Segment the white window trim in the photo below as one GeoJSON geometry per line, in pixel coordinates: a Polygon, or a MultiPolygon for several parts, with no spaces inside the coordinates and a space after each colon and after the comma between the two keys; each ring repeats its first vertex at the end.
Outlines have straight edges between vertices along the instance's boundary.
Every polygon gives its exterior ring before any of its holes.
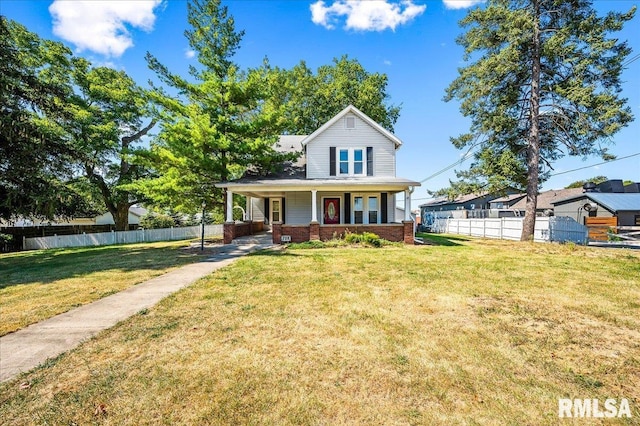
{"type": "Polygon", "coordinates": [[[367,147],[353,147],[349,148],[343,147],[336,147],[336,168],[337,176],[367,176],[367,147]],[[348,153],[348,173],[341,173],[340,166],[340,152],[346,150],[348,153]],[[360,174],[354,174],[355,166],[355,151],[358,150],[362,151],[362,168],[363,172],[360,174]]]}
{"type": "Polygon", "coordinates": [[[381,198],[380,193],[352,193],[351,196],[351,215],[350,222],[355,225],[355,197],[363,197],[363,223],[361,223],[365,225],[373,223],[369,223],[369,198],[376,198],[378,207],[376,211],[377,211],[377,222],[372,224],[381,224],[381,198]]]}
{"type": "Polygon", "coordinates": [[[269,219],[270,223],[273,223],[273,207],[274,201],[279,201],[279,213],[280,217],[278,221],[274,221],[282,223],[282,218],[283,214],[282,207],[282,202],[283,198],[279,197],[274,197],[276,198],[270,198],[269,201],[270,205],[269,206],[269,219]]]}

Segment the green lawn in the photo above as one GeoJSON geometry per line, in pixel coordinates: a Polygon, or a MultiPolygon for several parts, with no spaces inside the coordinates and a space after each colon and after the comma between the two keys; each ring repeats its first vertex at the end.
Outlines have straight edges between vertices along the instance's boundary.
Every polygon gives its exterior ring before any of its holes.
{"type": "Polygon", "coordinates": [[[177,266],[198,260],[198,256],[182,249],[189,244],[183,241],[125,245],[30,251],[0,255],[0,336],[106,296],[164,273],[177,266]]]}
{"type": "Polygon", "coordinates": [[[78,348],[11,382],[0,385],[0,418],[7,424],[231,424],[315,425],[320,424],[459,424],[558,425],[558,398],[628,398],[633,416],[629,419],[607,419],[606,424],[640,424],[640,253],[623,250],[601,250],[581,247],[450,238],[445,246],[288,250],[250,255],[200,281],[100,335],[78,348]]]}

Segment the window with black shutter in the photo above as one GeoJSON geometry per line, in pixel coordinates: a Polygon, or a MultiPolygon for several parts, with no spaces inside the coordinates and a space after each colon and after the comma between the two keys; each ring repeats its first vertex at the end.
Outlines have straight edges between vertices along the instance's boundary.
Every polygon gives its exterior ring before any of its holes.
{"type": "Polygon", "coordinates": [[[336,147],[330,147],[330,176],[336,176],[336,147]]]}

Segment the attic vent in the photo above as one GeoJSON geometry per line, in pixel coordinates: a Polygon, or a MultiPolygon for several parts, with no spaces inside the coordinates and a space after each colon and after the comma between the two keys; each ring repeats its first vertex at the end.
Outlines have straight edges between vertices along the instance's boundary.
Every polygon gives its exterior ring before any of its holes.
{"type": "Polygon", "coordinates": [[[355,117],[351,116],[349,116],[345,118],[346,126],[347,129],[355,129],[355,117]]]}

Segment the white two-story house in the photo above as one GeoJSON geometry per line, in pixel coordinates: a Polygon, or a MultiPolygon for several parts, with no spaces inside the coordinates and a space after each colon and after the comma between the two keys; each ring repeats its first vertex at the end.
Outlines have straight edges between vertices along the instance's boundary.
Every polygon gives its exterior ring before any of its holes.
{"type": "Polygon", "coordinates": [[[372,232],[387,240],[413,243],[413,224],[410,214],[410,196],[412,189],[420,183],[396,177],[396,152],[402,144],[398,138],[355,107],[350,105],[313,133],[305,136],[280,136],[278,150],[302,152],[299,161],[287,166],[282,174],[269,177],[245,177],[236,181],[220,183],[215,186],[227,189],[227,222],[225,226],[225,243],[230,243],[234,238],[260,230],[265,226],[271,228],[274,243],[329,239],[346,232],[372,232]],[[234,193],[246,196],[246,223],[234,223],[232,219],[232,197],[234,193]],[[405,217],[396,217],[396,197],[404,197],[405,217]]]}

